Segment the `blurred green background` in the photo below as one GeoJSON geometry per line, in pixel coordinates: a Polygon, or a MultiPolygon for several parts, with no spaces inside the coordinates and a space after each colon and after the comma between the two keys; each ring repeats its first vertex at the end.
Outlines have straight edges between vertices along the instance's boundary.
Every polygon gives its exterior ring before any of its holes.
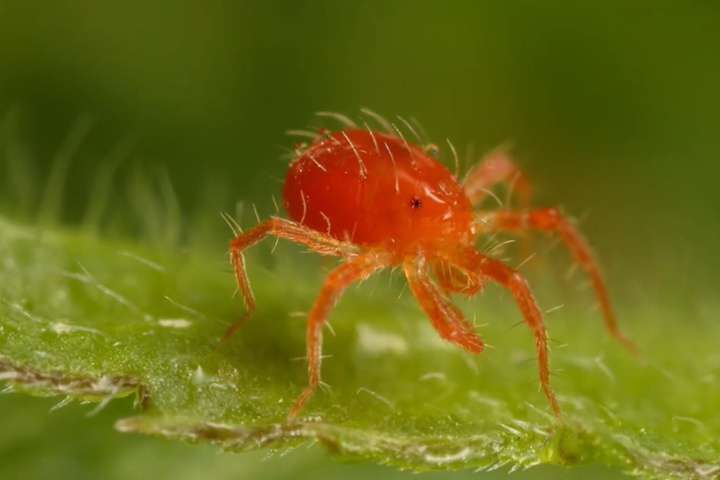
{"type": "MultiPolygon", "coordinates": [[[[0,119],[5,144],[21,150],[42,186],[67,137],[87,118],[93,123],[73,157],[61,214],[69,224],[80,223],[91,197],[89,186],[114,149],[127,147],[127,157],[119,167],[118,180],[140,165],[151,170],[160,165],[172,181],[184,216],[205,215],[223,232],[217,211],[232,210],[235,201],[252,202],[264,213],[270,212],[284,173],[283,156],[295,141],[283,132],[323,124],[312,113],[329,110],[355,116],[363,106],[387,116],[415,117],[438,144],[450,137],[468,163],[506,140],[513,140],[515,155],[533,180],[537,204],[559,204],[582,221],[582,228],[600,255],[614,297],[624,309],[638,308],[658,300],[693,317],[720,310],[716,293],[720,256],[714,249],[720,236],[720,190],[716,185],[720,167],[720,3],[705,1],[577,2],[487,1],[418,2],[242,1],[170,2],[0,1],[0,119]]],[[[3,419],[14,417],[20,427],[0,431],[0,478],[20,467],[26,478],[42,477],[41,465],[30,460],[41,454],[54,470],[68,464],[76,478],[112,478],[128,466],[96,459],[113,455],[157,472],[196,455],[217,478],[237,473],[280,477],[303,464],[303,472],[346,474],[356,467],[336,466],[315,449],[260,463],[261,455],[215,457],[206,447],[197,450],[112,433],[108,417],[84,419],[81,413],[45,413],[51,404],[37,400],[2,397],[3,419]],[[69,460],[81,450],[93,452],[93,461],[69,460]],[[61,445],[66,455],[43,456],[61,445]],[[98,442],[82,443],[84,435],[97,435],[98,442]],[[21,418],[35,425],[32,430],[22,426],[21,418]]],[[[123,181],[117,180],[111,202],[123,202],[123,181]]],[[[39,189],[30,201],[39,203],[39,189]]]]}

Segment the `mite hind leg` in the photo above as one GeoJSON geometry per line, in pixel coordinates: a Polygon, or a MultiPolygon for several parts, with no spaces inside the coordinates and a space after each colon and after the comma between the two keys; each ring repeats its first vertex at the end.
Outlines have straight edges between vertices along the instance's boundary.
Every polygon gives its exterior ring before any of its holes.
{"type": "Polygon", "coordinates": [[[598,265],[588,245],[582,236],[569,219],[553,206],[526,212],[520,212],[505,210],[478,213],[476,225],[479,232],[539,230],[556,233],[560,235],[575,260],[588,275],[597,296],[604,319],[606,328],[613,337],[632,352],[637,352],[637,346],[619,330],[615,316],[611,307],[608,293],[598,265]]]}
{"type": "Polygon", "coordinates": [[[511,191],[515,194],[518,200],[520,209],[527,209],[530,205],[530,194],[531,190],[530,183],[523,172],[509,155],[506,147],[499,147],[482,158],[466,175],[462,183],[464,190],[472,205],[477,205],[490,194],[490,189],[498,183],[507,182],[510,186],[511,191]]]}
{"type": "MultiPolygon", "coordinates": [[[[489,195],[493,195],[491,189],[496,185],[504,182],[508,184],[507,198],[504,203],[496,197],[502,208],[509,208],[509,202],[511,193],[518,199],[518,210],[526,210],[530,209],[531,186],[529,181],[521,169],[509,155],[507,146],[501,146],[488,154],[469,171],[463,182],[463,187],[472,205],[477,206],[489,195]]],[[[521,242],[521,252],[524,258],[532,257],[532,245],[529,237],[524,237],[521,242]]]]}

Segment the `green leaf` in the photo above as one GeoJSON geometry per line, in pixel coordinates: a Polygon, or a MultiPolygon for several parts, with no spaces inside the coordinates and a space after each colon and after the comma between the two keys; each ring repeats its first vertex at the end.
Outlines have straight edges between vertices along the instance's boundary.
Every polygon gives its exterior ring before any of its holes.
{"type": "MultiPolygon", "coordinates": [[[[250,278],[258,299],[258,311],[227,344],[215,345],[220,332],[242,312],[242,301],[231,298],[235,287],[221,244],[217,250],[159,248],[131,241],[111,240],[76,231],[26,227],[0,220],[0,377],[14,390],[39,395],[60,395],[103,403],[115,397],[137,395],[138,415],[117,421],[119,430],[214,444],[233,451],[289,446],[311,438],[340,457],[365,459],[412,469],[491,468],[508,463],[519,468],[542,463],[569,465],[604,463],[650,478],[714,478],[720,475],[720,386],[719,324],[711,322],[712,308],[688,321],[686,313],[661,304],[620,310],[621,323],[642,348],[643,356],[636,358],[605,337],[600,317],[585,307],[568,307],[548,316],[548,328],[554,344],[552,355],[553,384],[564,412],[562,425],[552,416],[538,388],[531,335],[524,327],[510,328],[521,319],[508,294],[494,288],[461,306],[480,324],[479,330],[493,347],[475,358],[440,340],[410,296],[393,275],[382,275],[348,291],[330,315],[335,335],[325,334],[323,378],[331,387],[317,392],[295,423],[283,423],[290,406],[306,383],[303,311],[308,308],[330,262],[315,262],[283,245],[259,265],[262,249],[251,255],[250,278]]],[[[556,292],[537,291],[541,304],[563,301],[556,292]]]]}

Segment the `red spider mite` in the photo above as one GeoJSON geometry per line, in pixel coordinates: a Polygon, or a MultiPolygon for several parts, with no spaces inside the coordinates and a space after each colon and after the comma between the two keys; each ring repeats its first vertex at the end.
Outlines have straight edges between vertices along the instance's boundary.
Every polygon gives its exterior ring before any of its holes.
{"type": "Polygon", "coordinates": [[[635,350],[634,344],[619,331],[601,274],[591,251],[571,222],[557,208],[528,209],[529,184],[514,162],[504,151],[498,150],[485,157],[461,181],[424,149],[408,142],[394,125],[369,111],[364,111],[380,123],[384,131],[360,128],[344,116],[332,115],[344,122],[346,128],[333,132],[321,129],[303,151],[297,150],[284,182],[283,203],[290,219],[271,217],[231,240],[229,250],[235,275],[247,312],[225,331],[222,338],[227,339],[255,310],[255,301],[247,276],[243,251],[270,234],[298,242],[321,254],[341,256],[344,261],[328,274],[308,315],[307,350],[309,383],[292,406],[287,419],[292,420],[312,396],[320,381],[322,327],[336,300],[348,285],[386,267],[401,266],[413,294],[441,337],[476,355],[484,349],[483,341],[457,307],[451,303],[449,294],[471,295],[480,291],[487,281],[493,281],[509,289],[534,336],[539,370],[539,383],[555,416],[561,416],[558,401],[549,383],[547,335],[542,316],[524,277],[516,270],[497,259],[478,251],[475,246],[478,236],[500,231],[520,232],[530,230],[555,232],[563,239],[576,261],[587,273],[597,296],[607,329],[612,336],[631,350],[635,350]],[[523,209],[473,210],[486,197],[491,187],[499,182],[513,182],[523,209]]]}

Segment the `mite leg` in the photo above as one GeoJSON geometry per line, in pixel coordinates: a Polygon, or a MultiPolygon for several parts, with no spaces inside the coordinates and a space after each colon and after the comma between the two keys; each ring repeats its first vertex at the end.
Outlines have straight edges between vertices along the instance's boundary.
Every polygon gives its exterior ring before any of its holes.
{"type": "Polygon", "coordinates": [[[230,242],[229,251],[236,281],[247,311],[225,330],[220,340],[225,341],[232,335],[253,312],[255,308],[255,299],[247,275],[243,251],[260,241],[268,235],[273,235],[307,245],[310,248],[320,253],[330,255],[337,255],[349,258],[359,253],[359,247],[347,242],[343,242],[323,233],[308,228],[298,223],[280,218],[274,217],[261,223],[235,238],[230,242]]]}
{"type": "Polygon", "coordinates": [[[498,260],[482,255],[472,248],[468,247],[458,249],[446,256],[447,260],[453,263],[459,268],[485,276],[510,290],[523,315],[525,321],[533,332],[535,340],[538,363],[540,385],[555,415],[560,418],[560,409],[554,393],[549,383],[549,360],[546,330],[543,321],[541,313],[534,299],[526,281],[521,274],[498,260]]]}
{"type": "Polygon", "coordinates": [[[483,341],[456,306],[452,304],[446,294],[433,284],[428,275],[425,259],[408,258],[402,265],[411,290],[421,307],[427,314],[435,328],[442,338],[456,344],[472,353],[476,354],[482,351],[484,347],[483,341]]]}
{"type": "Polygon", "coordinates": [[[432,264],[432,271],[439,287],[446,293],[453,293],[471,296],[477,293],[483,288],[484,284],[483,279],[476,275],[461,270],[445,261],[434,261],[432,264]]]}
{"type": "Polygon", "coordinates": [[[477,205],[488,195],[491,188],[496,184],[502,182],[510,182],[514,192],[518,199],[521,209],[527,209],[530,204],[530,184],[526,177],[520,169],[508,154],[505,148],[501,147],[489,153],[475,166],[469,171],[462,183],[466,194],[472,205],[477,205]]]}
{"type": "Polygon", "coordinates": [[[580,233],[566,217],[557,208],[550,207],[526,212],[519,212],[503,210],[477,213],[477,227],[479,232],[540,230],[551,232],[555,232],[561,236],[575,260],[585,271],[588,275],[595,291],[602,311],[606,327],[610,334],[619,342],[633,352],[637,352],[637,346],[619,330],[614,313],[611,307],[608,293],[599,268],[590,249],[580,233]]]}
{"type": "Polygon", "coordinates": [[[288,416],[287,421],[293,420],[298,413],[315,392],[320,380],[322,337],[322,327],[335,302],[346,287],[354,281],[364,279],[372,273],[389,265],[389,261],[380,254],[372,251],[352,258],[345,263],[337,267],[329,273],[308,316],[307,339],[308,385],[295,402],[288,416]]]}

